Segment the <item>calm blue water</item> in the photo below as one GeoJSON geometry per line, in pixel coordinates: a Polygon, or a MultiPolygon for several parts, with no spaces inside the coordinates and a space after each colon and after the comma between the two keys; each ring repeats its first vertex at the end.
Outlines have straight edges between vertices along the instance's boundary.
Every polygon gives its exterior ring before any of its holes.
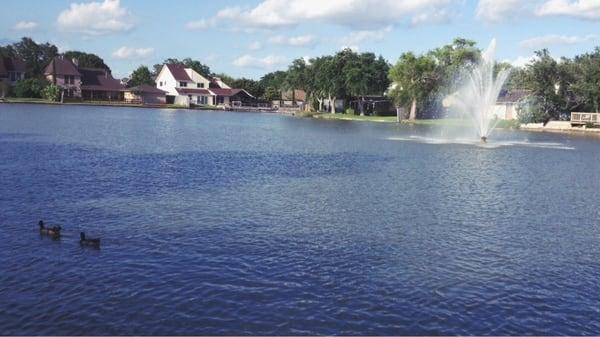
{"type": "Polygon", "coordinates": [[[279,115],[116,108],[36,106],[0,104],[0,331],[4,334],[92,335],[97,334],[225,334],[229,335],[312,334],[428,334],[518,334],[559,335],[600,334],[600,139],[577,136],[498,131],[496,139],[560,144],[555,149],[516,145],[490,149],[458,144],[431,144],[387,139],[425,134],[424,130],[377,124],[296,119],[279,115]],[[40,236],[35,225],[40,219],[63,224],[65,236],[57,242],[40,236]],[[101,251],[78,246],[79,230],[103,239],[101,251]]]}

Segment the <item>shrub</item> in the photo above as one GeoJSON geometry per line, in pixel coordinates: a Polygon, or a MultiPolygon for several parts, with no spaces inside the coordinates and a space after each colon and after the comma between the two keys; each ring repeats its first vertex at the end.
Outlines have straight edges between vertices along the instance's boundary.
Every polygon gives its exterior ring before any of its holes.
{"type": "Polygon", "coordinates": [[[42,91],[42,97],[50,101],[58,101],[60,100],[61,90],[57,85],[53,84],[48,84],[42,91]]]}
{"type": "Polygon", "coordinates": [[[31,78],[23,80],[17,82],[14,90],[16,97],[25,98],[42,98],[42,91],[46,86],[48,84],[46,80],[31,78]]]}
{"type": "Polygon", "coordinates": [[[355,115],[355,110],[351,108],[349,108],[345,110],[345,113],[351,115],[355,115]]]}

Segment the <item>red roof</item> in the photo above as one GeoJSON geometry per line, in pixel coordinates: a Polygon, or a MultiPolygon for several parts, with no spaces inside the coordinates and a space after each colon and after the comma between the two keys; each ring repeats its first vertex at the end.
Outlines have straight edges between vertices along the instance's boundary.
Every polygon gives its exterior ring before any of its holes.
{"type": "Polygon", "coordinates": [[[219,96],[227,96],[225,97],[233,96],[237,94],[243,90],[241,89],[234,89],[214,88],[210,88],[210,91],[216,95],[219,96]]]}
{"type": "Polygon", "coordinates": [[[107,70],[103,69],[91,68],[79,68],[82,75],[82,82],[81,89],[84,90],[109,91],[121,91],[126,88],[121,84],[119,80],[114,79],[111,74],[107,70]]]}
{"type": "Polygon", "coordinates": [[[184,66],[179,64],[166,64],[167,67],[175,79],[175,80],[180,81],[192,81],[192,80],[187,73],[184,66]]]}
{"type": "Polygon", "coordinates": [[[62,56],[54,57],[44,70],[44,75],[66,75],[81,76],[80,72],[78,71],[76,66],[72,62],[71,60],[63,58],[62,56]]]}
{"type": "Polygon", "coordinates": [[[185,88],[176,88],[177,92],[181,94],[186,94],[205,95],[212,95],[212,94],[209,90],[205,89],[185,88]]]}

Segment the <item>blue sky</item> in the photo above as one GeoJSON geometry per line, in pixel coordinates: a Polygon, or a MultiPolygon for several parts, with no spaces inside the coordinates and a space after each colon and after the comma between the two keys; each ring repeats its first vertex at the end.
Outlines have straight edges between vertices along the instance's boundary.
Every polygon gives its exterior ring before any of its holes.
{"type": "Polygon", "coordinates": [[[475,40],[482,49],[495,37],[498,43],[497,58],[520,65],[526,63],[535,50],[547,47],[555,57],[570,56],[589,51],[600,44],[600,0],[378,0],[278,0],[246,1],[223,0],[219,1],[189,0],[156,1],[140,0],[55,0],[51,1],[20,0],[3,2],[0,17],[0,45],[28,36],[39,42],[49,41],[63,50],[80,50],[100,55],[118,77],[125,76],[140,64],[152,65],[170,57],[180,58],[191,57],[209,65],[213,71],[258,79],[267,72],[285,68],[293,58],[316,56],[333,53],[344,47],[381,54],[392,63],[405,51],[421,52],[451,42],[454,37],[463,37],[475,40]]]}

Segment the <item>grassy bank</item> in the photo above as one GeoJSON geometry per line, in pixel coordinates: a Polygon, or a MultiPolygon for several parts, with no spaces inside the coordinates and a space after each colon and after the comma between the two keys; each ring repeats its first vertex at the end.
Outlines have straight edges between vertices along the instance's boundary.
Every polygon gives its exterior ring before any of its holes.
{"type": "MultiPolygon", "coordinates": [[[[334,120],[360,121],[388,123],[397,123],[396,116],[364,116],[336,113],[337,114],[325,113],[308,113],[305,112],[301,113],[297,113],[296,116],[303,117],[309,117],[321,119],[334,120]]],[[[466,120],[457,118],[447,118],[443,119],[420,119],[412,121],[406,120],[402,120],[401,123],[411,125],[421,125],[442,126],[465,127],[470,125],[470,122],[466,120]]],[[[515,120],[500,120],[496,127],[499,128],[518,128],[520,124],[515,120]]]]}

